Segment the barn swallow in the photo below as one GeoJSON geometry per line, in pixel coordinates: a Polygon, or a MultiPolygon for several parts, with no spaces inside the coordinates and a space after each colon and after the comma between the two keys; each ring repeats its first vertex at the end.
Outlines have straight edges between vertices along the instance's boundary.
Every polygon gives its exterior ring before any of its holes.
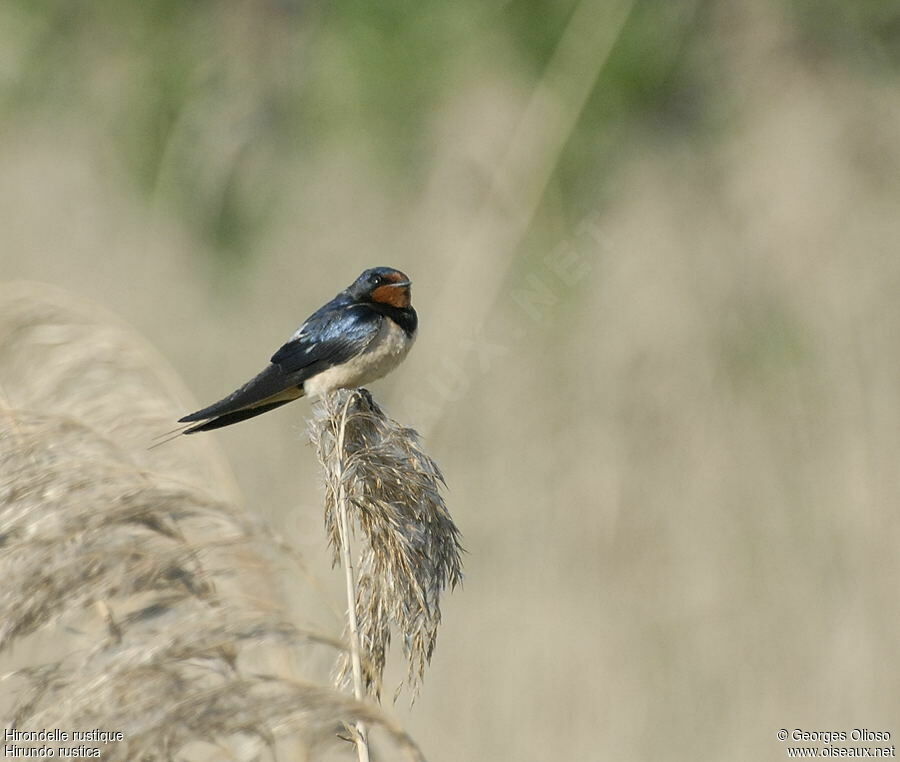
{"type": "Polygon", "coordinates": [[[272,357],[269,365],[259,374],[222,400],[181,418],[179,423],[194,424],[184,430],[185,435],[230,425],[264,413],[303,396],[316,397],[341,388],[355,388],[380,378],[392,370],[405,358],[415,339],[417,328],[417,313],[411,305],[410,281],[404,273],[389,267],[377,267],[364,271],[350,286],[312,314],[272,357]]]}

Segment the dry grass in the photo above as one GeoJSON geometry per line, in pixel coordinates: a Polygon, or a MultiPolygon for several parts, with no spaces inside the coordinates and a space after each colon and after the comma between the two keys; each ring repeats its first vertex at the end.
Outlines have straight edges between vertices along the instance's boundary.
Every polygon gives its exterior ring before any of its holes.
{"type": "Polygon", "coordinates": [[[2,387],[5,395],[0,425],[0,577],[0,656],[14,671],[6,676],[4,724],[21,730],[98,728],[124,731],[126,740],[104,749],[104,760],[263,759],[281,750],[297,760],[326,745],[344,746],[337,733],[345,723],[364,722],[384,729],[393,746],[414,760],[420,757],[413,742],[378,710],[339,693],[312,674],[290,674],[287,656],[301,649],[343,653],[342,643],[326,635],[297,628],[283,619],[277,601],[259,592],[273,568],[268,564],[279,541],[232,502],[218,497],[195,479],[150,466],[149,459],[170,457],[145,450],[165,419],[152,415],[152,399],[162,412],[171,407],[159,391],[158,375],[132,336],[92,311],[37,287],[15,286],[0,296],[0,357],[4,358],[2,387]],[[36,372],[39,383],[30,387],[20,370],[36,372]],[[105,397],[107,381],[116,390],[105,397]]]}
{"type": "MultiPolygon", "coordinates": [[[[325,524],[336,565],[340,563],[344,539],[338,515],[341,503],[347,503],[364,539],[359,554],[357,588],[355,605],[364,659],[366,686],[378,697],[393,627],[398,631],[408,666],[406,682],[415,695],[435,648],[441,617],[440,598],[443,591],[462,582],[460,534],[442,499],[443,476],[435,463],[422,449],[416,432],[389,419],[366,390],[350,391],[342,390],[327,397],[315,406],[309,430],[325,475],[325,524]]],[[[345,658],[339,671],[339,684],[349,679],[349,661],[345,658]]]]}

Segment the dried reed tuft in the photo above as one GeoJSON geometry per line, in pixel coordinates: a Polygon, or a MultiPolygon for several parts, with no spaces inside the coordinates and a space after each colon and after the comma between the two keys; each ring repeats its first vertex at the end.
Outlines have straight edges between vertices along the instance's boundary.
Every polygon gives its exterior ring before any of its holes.
{"type": "Polygon", "coordinates": [[[344,652],[340,641],[292,626],[280,616],[278,602],[267,598],[250,581],[271,573],[269,559],[276,540],[224,495],[219,483],[203,484],[215,470],[192,442],[179,455],[145,449],[171,415],[165,387],[137,338],[93,312],[41,287],[0,288],[0,579],[0,664],[7,672],[0,695],[0,714],[6,726],[21,730],[98,728],[125,733],[125,741],[103,746],[104,760],[306,759],[325,743],[340,744],[340,728],[356,722],[382,728],[393,745],[411,759],[422,759],[411,739],[376,708],[339,693],[322,677],[286,668],[299,650],[323,649],[334,657],[344,652]],[[179,457],[185,461],[169,469],[166,464],[179,457]]]}
{"type": "MultiPolygon", "coordinates": [[[[325,523],[336,564],[341,563],[343,535],[339,513],[342,502],[348,506],[364,537],[359,556],[355,611],[361,644],[366,688],[378,697],[393,625],[399,632],[408,666],[406,683],[415,697],[434,649],[441,617],[440,596],[444,590],[462,582],[460,536],[440,493],[445,481],[437,465],[422,449],[416,432],[389,419],[366,390],[337,391],[315,405],[309,430],[325,475],[325,523]]],[[[350,655],[341,656],[338,680],[346,684],[351,673],[350,655]]]]}

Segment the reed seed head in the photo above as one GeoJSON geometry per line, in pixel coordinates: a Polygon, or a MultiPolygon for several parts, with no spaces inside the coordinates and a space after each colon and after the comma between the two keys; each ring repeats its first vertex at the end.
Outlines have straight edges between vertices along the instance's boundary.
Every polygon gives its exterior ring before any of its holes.
{"type": "MultiPolygon", "coordinates": [[[[441,617],[440,594],[462,582],[460,534],[446,507],[441,492],[446,483],[437,465],[422,449],[417,432],[390,419],[364,389],[335,391],[315,405],[309,430],[325,475],[325,525],[336,563],[340,562],[340,527],[336,518],[338,501],[345,498],[362,536],[358,567],[356,606],[367,686],[372,693],[380,695],[383,672],[393,627],[399,635],[408,666],[406,684],[415,696],[434,650],[441,617]]],[[[342,656],[338,679],[345,681],[348,675],[348,657],[342,656]]]]}

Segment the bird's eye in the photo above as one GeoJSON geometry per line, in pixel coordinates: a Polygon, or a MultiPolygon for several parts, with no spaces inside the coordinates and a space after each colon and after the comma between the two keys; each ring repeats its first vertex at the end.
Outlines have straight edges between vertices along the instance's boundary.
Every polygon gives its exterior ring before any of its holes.
{"type": "Polygon", "coordinates": [[[373,286],[379,286],[384,284],[385,280],[382,276],[378,275],[374,275],[371,280],[373,286]]]}

